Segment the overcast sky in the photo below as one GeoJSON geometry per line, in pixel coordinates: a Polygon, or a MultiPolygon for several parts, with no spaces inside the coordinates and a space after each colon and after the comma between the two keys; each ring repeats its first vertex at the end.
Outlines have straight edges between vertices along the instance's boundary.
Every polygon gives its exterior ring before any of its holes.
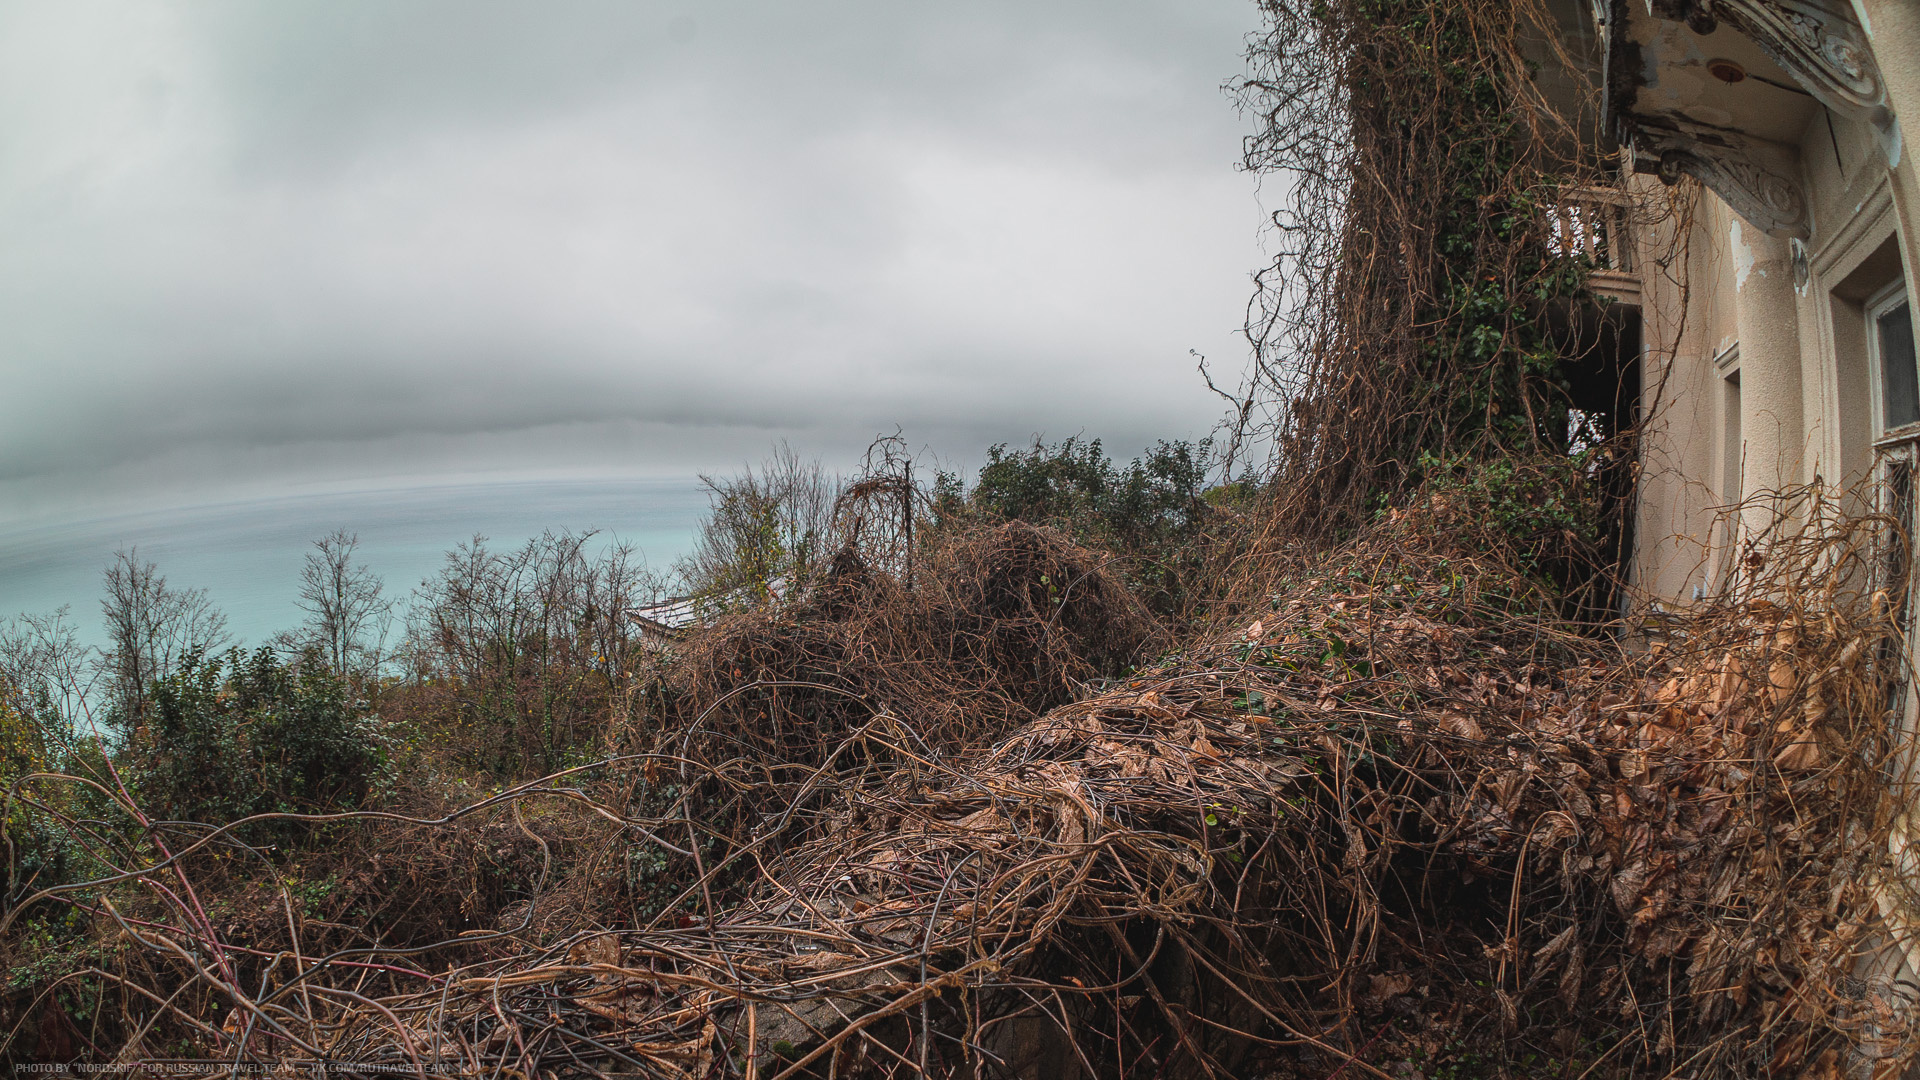
{"type": "Polygon", "coordinates": [[[1251,0],[684,2],[680,0],[288,0],[0,3],[0,523],[271,489],[508,471],[682,473],[755,459],[778,437],[833,459],[896,425],[945,456],[973,456],[990,440],[1087,432],[1130,454],[1151,437],[1202,435],[1219,411],[1192,368],[1191,348],[1236,371],[1261,218],[1252,179],[1234,168],[1243,123],[1221,91],[1258,16],[1251,0]]]}

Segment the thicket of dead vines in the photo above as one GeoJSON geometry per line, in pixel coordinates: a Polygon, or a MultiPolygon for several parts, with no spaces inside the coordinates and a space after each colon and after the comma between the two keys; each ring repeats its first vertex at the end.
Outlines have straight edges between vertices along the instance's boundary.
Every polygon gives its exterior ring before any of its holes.
{"type": "MultiPolygon", "coordinates": [[[[1015,522],[943,534],[913,569],[917,587],[866,563],[859,548],[844,547],[824,574],[792,602],[730,615],[665,659],[653,704],[625,739],[627,746],[655,746],[686,759],[671,797],[708,821],[701,833],[717,848],[760,827],[763,817],[818,781],[817,770],[902,764],[897,754],[854,736],[882,717],[898,718],[918,755],[943,756],[981,745],[1081,693],[1088,680],[1124,673],[1166,640],[1161,628],[1100,555],[1048,529],[1015,522]]],[[[692,855],[666,860],[658,876],[667,881],[702,876],[701,860],[692,855]]],[[[739,876],[733,873],[707,891],[731,898],[739,876]]]]}
{"type": "Polygon", "coordinates": [[[1232,454],[1270,451],[1279,479],[1265,527],[1273,537],[1326,541],[1419,484],[1429,459],[1568,453],[1570,440],[1603,441],[1634,427],[1630,397],[1585,405],[1580,418],[1600,430],[1576,431],[1569,392],[1587,358],[1584,346],[1553,324],[1551,309],[1583,295],[1587,264],[1555,247],[1551,208],[1567,192],[1612,179],[1597,139],[1596,100],[1548,101],[1535,79],[1537,69],[1565,59],[1560,30],[1539,0],[1315,0],[1264,0],[1265,30],[1249,45],[1249,75],[1235,84],[1243,108],[1256,122],[1244,159],[1280,196],[1269,235],[1276,256],[1259,278],[1248,327],[1255,358],[1237,404],[1232,454]]]}
{"type": "Polygon", "coordinates": [[[1294,174],[1284,253],[1254,331],[1263,350],[1239,419],[1279,448],[1268,544],[1232,629],[1104,689],[1076,681],[1153,640],[1134,603],[1087,553],[1019,524],[971,538],[936,565],[848,551],[795,607],[741,615],[690,643],[620,753],[451,808],[308,818],[318,827],[471,837],[520,865],[530,896],[474,905],[472,928],[365,933],[316,916],[271,853],[248,845],[253,820],[216,827],[150,820],[118,781],[27,776],[10,793],[28,802],[40,783],[95,783],[105,811],[135,821],[136,845],[91,821],[64,822],[113,873],[39,896],[4,917],[63,902],[119,944],[114,958],[52,979],[94,988],[93,1025],[61,1019],[80,1055],[126,1061],[180,1048],[218,1062],[437,1077],[1160,1076],[1812,1076],[1899,1067],[1916,1048],[1896,972],[1915,907],[1888,853],[1907,801],[1900,729],[1887,720],[1905,672],[1880,522],[1842,518],[1814,491],[1786,497],[1773,535],[1754,539],[1729,594],[1657,629],[1651,650],[1633,651],[1575,620],[1503,523],[1434,490],[1453,461],[1568,457],[1565,344],[1546,331],[1542,306],[1577,296],[1581,268],[1549,254],[1537,202],[1594,175],[1577,133],[1528,91],[1526,43],[1542,26],[1535,3],[1335,0],[1300,9],[1272,0],[1246,96],[1263,118],[1248,160],[1294,174]],[[285,927],[228,923],[202,897],[236,865],[257,867],[285,927]],[[655,867],[649,902],[631,903],[635,863],[655,867]]]}
{"type": "Polygon", "coordinates": [[[785,782],[662,748],[544,777],[412,828],[487,817],[549,856],[561,821],[602,822],[578,842],[698,860],[678,898],[645,921],[592,919],[592,874],[541,875],[537,896],[504,925],[401,948],[363,942],[314,947],[329,931],[284,894],[280,941],[245,941],[202,909],[195,881],[223,858],[274,866],[244,844],[245,822],[218,829],[152,822],[153,848],[109,856],[147,900],[98,882],[61,894],[119,933],[139,966],[81,971],[123,1015],[100,1059],[153,1054],[156,1028],[222,1062],[326,1062],[333,1071],[431,1076],[1169,1075],[1386,1075],[1394,1061],[1504,1075],[1825,1075],[1912,1049],[1884,959],[1905,902],[1879,839],[1890,826],[1885,604],[1874,604],[1873,523],[1842,521],[1808,495],[1797,530],[1755,550],[1742,591],[1638,656],[1565,628],[1544,591],[1496,560],[1440,538],[1423,508],[1340,552],[1296,563],[1259,618],[1193,654],[1056,709],[978,750],[932,745],[911,701],[880,704],[785,782]],[[771,796],[751,822],[715,822],[682,803],[648,810],[631,798],[637,777],[682,775],[771,796]]]}
{"type": "Polygon", "coordinates": [[[796,601],[730,615],[691,640],[665,667],[666,706],[658,721],[706,761],[746,755],[759,767],[808,769],[876,711],[909,710],[930,743],[948,750],[977,743],[1072,697],[1082,681],[1123,670],[1163,637],[1160,628],[1099,555],[1050,530],[1016,522],[943,537],[917,568],[917,588],[868,566],[857,548],[844,548],[824,575],[796,601]],[[700,725],[699,718],[725,699],[730,731],[700,725]]]}

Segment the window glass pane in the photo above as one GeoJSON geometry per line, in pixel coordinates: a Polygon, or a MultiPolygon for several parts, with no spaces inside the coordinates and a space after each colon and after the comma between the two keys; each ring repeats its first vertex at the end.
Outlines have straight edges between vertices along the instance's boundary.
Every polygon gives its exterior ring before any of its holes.
{"type": "Polygon", "coordinates": [[[1886,427],[1890,429],[1920,421],[1920,369],[1916,365],[1915,340],[1909,304],[1904,303],[1880,315],[1876,321],[1883,382],[1886,427]]]}

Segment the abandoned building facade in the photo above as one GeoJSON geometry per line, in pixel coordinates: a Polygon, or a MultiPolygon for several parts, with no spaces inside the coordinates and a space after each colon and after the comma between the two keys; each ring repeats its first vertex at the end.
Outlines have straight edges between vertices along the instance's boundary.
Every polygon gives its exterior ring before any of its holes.
{"type": "MultiPolygon", "coordinates": [[[[1610,411],[1640,431],[1623,614],[1651,614],[1722,595],[1740,571],[1744,547],[1787,503],[1769,496],[1816,484],[1852,510],[1882,512],[1917,536],[1915,483],[1920,463],[1920,379],[1913,313],[1920,304],[1920,176],[1901,119],[1920,116],[1920,3],[1915,0],[1561,0],[1552,7],[1561,35],[1554,57],[1586,68],[1581,78],[1558,80],[1548,63],[1542,89],[1599,86],[1601,131],[1583,134],[1617,154],[1619,184],[1569,193],[1550,228],[1567,253],[1588,256],[1599,306],[1577,319],[1600,359],[1581,407],[1610,411]]],[[[1860,970],[1910,1004],[1920,999],[1920,926],[1884,887],[1876,889],[1888,947],[1860,970]]],[[[1920,878],[1910,813],[1895,821],[1889,839],[1911,882],[1920,878]]],[[[1920,732],[1920,699],[1909,680],[1900,710],[1907,733],[1920,732]]],[[[1913,567],[1908,540],[1888,537],[1891,559],[1913,567]]]]}
{"type": "Polygon", "coordinates": [[[1557,210],[1556,238],[1594,259],[1593,291],[1608,300],[1610,372],[1640,420],[1640,480],[1628,579],[1639,605],[1680,605],[1715,593],[1734,569],[1742,521],[1725,508],[1772,491],[1817,482],[1905,516],[1912,514],[1912,473],[1920,440],[1920,381],[1914,357],[1914,267],[1920,264],[1920,180],[1900,120],[1920,113],[1920,5],[1908,0],[1594,0],[1558,6],[1565,55],[1586,66],[1587,85],[1600,85],[1604,142],[1619,147],[1620,187],[1574,191],[1557,210]],[[1685,176],[1699,182],[1699,198],[1676,201],[1669,186],[1685,176]]]}
{"type": "Polygon", "coordinates": [[[1603,316],[1615,356],[1607,366],[1641,427],[1629,601],[1645,607],[1682,605],[1721,590],[1737,561],[1743,518],[1725,509],[1769,492],[1817,483],[1910,518],[1920,425],[1920,384],[1914,346],[1915,268],[1920,265],[1920,178],[1900,120],[1920,115],[1920,4],[1906,0],[1565,0],[1556,7],[1563,55],[1586,67],[1584,84],[1601,87],[1601,143],[1618,149],[1620,186],[1574,193],[1559,209],[1558,239],[1593,258],[1593,291],[1610,300],[1603,316]],[[1699,198],[1676,201],[1671,185],[1685,177],[1699,182],[1699,198]]]}

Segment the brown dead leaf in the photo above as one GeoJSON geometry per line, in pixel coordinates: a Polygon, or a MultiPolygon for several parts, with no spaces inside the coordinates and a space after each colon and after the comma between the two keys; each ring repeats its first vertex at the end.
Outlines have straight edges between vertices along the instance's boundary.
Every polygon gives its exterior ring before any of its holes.
{"type": "Polygon", "coordinates": [[[1005,831],[1008,827],[1006,820],[990,807],[975,812],[952,823],[955,827],[969,831],[992,832],[1005,831]]]}
{"type": "Polygon", "coordinates": [[[1121,777],[1135,777],[1147,775],[1151,756],[1148,751],[1137,745],[1109,739],[1101,739],[1088,746],[1085,759],[1090,765],[1112,769],[1121,777]]]}
{"type": "Polygon", "coordinates": [[[1788,658],[1775,659],[1770,669],[1769,676],[1769,701],[1776,707],[1785,703],[1797,688],[1799,680],[1797,668],[1788,658]]]}
{"type": "Polygon", "coordinates": [[[1739,659],[1731,652],[1727,652],[1720,663],[1721,674],[1718,685],[1712,695],[1711,704],[1717,711],[1745,694],[1744,667],[1739,659]]]}
{"type": "Polygon", "coordinates": [[[718,1031],[714,1020],[708,1016],[699,1035],[687,1041],[674,1043],[662,1042],[635,1042],[630,1044],[633,1051],[666,1068],[670,1075],[688,1080],[707,1075],[713,1063],[713,1044],[718,1031]]]}
{"type": "Polygon", "coordinates": [[[621,966],[622,952],[618,938],[610,934],[601,934],[575,944],[568,951],[569,962],[576,964],[602,964],[614,967],[621,966]]]}
{"type": "Polygon", "coordinates": [[[1471,718],[1457,713],[1448,713],[1443,716],[1443,723],[1447,730],[1460,737],[1472,741],[1484,739],[1484,731],[1478,723],[1471,718]]]}
{"type": "Polygon", "coordinates": [[[1822,759],[1820,747],[1810,732],[1799,732],[1791,736],[1792,740],[1777,750],[1773,758],[1774,766],[1783,771],[1807,771],[1818,767],[1822,759]]]}
{"type": "Polygon", "coordinates": [[[1413,985],[1413,977],[1405,972],[1391,974],[1377,974],[1370,977],[1368,990],[1363,999],[1363,1006],[1370,1011],[1376,1011],[1393,999],[1409,992],[1413,985]]]}

